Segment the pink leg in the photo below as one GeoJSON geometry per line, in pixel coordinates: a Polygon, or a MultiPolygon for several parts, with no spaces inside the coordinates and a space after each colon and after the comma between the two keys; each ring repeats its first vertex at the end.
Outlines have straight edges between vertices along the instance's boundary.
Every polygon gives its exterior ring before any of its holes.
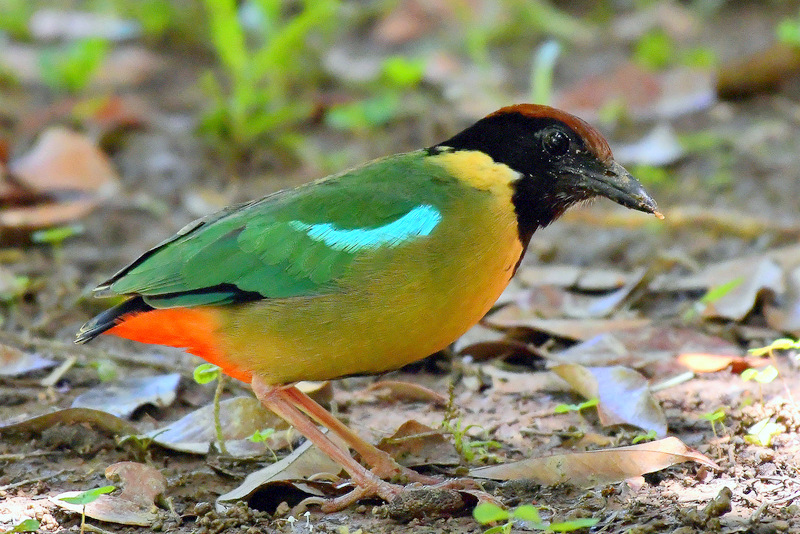
{"type": "Polygon", "coordinates": [[[297,401],[288,393],[293,387],[288,389],[280,386],[270,386],[254,375],[251,383],[252,389],[263,405],[284,419],[332,459],[341,465],[350,476],[356,487],[352,492],[328,501],[322,504],[322,510],[326,512],[338,511],[351,505],[360,499],[377,496],[386,501],[390,501],[403,491],[402,487],[386,482],[357,462],[348,452],[341,449],[335,444],[321,431],[317,427],[311,419],[297,408],[297,401]]]}

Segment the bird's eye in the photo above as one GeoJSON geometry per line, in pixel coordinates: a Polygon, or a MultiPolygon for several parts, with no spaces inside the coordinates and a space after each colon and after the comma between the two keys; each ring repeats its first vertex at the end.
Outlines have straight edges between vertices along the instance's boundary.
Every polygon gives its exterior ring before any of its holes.
{"type": "Polygon", "coordinates": [[[570,140],[566,133],[556,129],[552,129],[545,132],[542,138],[543,146],[548,153],[553,156],[562,156],[568,152],[570,145],[570,140]]]}

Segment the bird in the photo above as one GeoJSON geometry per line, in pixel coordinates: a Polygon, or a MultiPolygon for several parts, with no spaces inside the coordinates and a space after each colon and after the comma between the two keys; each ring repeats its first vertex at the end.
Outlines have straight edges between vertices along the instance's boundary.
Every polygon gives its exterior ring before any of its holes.
{"type": "Polygon", "coordinates": [[[294,386],[300,380],[323,380],[392,371],[446,348],[476,323],[490,310],[517,270],[535,230],[548,226],[570,207],[599,196],[663,219],[654,201],[639,182],[616,161],[605,138],[592,125],[564,111],[544,105],[518,104],[499,109],[443,142],[427,148],[385,157],[328,177],[224,209],[188,224],[173,236],[144,253],[95,289],[97,296],[124,296],[128,299],[96,316],[78,330],[76,344],[107,334],[142,342],[183,348],[213,364],[232,377],[250,384],[257,398],[344,468],[353,486],[352,491],[321,503],[323,511],[337,511],[367,497],[390,501],[404,490],[403,483],[435,484],[443,481],[403,467],[348,427],[294,386]],[[327,428],[359,454],[364,466],[329,438],[317,425],[327,428]]]}

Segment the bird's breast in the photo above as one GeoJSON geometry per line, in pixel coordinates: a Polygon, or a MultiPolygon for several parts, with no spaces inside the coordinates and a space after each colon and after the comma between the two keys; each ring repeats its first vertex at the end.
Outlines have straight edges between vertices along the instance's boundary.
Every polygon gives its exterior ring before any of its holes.
{"type": "Polygon", "coordinates": [[[523,252],[509,190],[492,191],[469,188],[445,206],[439,207],[441,218],[431,234],[399,246],[383,247],[359,257],[337,287],[319,295],[286,299],[270,299],[226,309],[226,323],[222,328],[227,353],[241,367],[253,370],[270,383],[329,379],[354,374],[377,373],[398,368],[445,348],[483,317],[506,287],[523,252]]]}

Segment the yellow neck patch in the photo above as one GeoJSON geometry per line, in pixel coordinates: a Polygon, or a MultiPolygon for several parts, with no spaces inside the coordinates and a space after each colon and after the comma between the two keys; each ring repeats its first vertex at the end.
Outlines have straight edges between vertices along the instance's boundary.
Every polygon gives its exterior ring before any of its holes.
{"type": "Polygon", "coordinates": [[[521,178],[521,174],[504,164],[495,162],[490,156],[482,152],[473,150],[458,150],[450,152],[446,152],[430,157],[431,161],[445,168],[449,174],[469,186],[479,190],[486,190],[498,194],[505,194],[510,195],[512,191],[511,184],[521,178]]]}

